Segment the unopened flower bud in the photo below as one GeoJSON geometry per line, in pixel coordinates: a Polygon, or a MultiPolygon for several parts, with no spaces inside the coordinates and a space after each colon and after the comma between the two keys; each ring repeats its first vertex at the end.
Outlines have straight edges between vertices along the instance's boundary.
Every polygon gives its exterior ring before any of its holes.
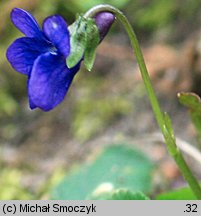
{"type": "Polygon", "coordinates": [[[101,12],[97,14],[96,14],[94,18],[97,26],[99,30],[100,36],[100,40],[101,42],[106,35],[109,30],[115,19],[115,17],[112,13],[108,12],[101,12]]]}

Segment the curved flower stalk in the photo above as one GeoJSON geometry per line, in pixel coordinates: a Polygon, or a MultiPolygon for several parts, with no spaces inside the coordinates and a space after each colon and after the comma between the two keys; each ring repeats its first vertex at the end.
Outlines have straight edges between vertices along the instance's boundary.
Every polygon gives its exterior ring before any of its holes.
{"type": "MultiPolygon", "coordinates": [[[[35,18],[28,12],[19,8],[14,8],[11,13],[11,19],[13,23],[25,36],[17,39],[8,47],[6,55],[8,60],[14,69],[19,72],[28,76],[27,85],[30,108],[32,109],[39,108],[45,111],[48,111],[52,109],[62,102],[69,88],[76,73],[78,72],[82,58],[78,59],[75,65],[70,69],[66,64],[66,58],[70,55],[71,49],[70,38],[71,36],[67,24],[63,18],[58,15],[47,17],[44,21],[41,30],[35,18]]],[[[99,31],[100,37],[99,42],[103,39],[115,19],[113,14],[106,12],[102,12],[94,19],[96,27],[99,31]]]]}
{"type": "Polygon", "coordinates": [[[179,149],[176,144],[176,140],[174,134],[171,123],[171,121],[167,113],[162,112],[154,91],[147,69],[144,60],[137,38],[133,29],[128,20],[122,12],[116,8],[110,5],[102,4],[103,5],[98,5],[94,7],[87,11],[84,17],[88,18],[89,17],[93,17],[97,14],[101,12],[109,12],[114,14],[117,19],[121,22],[125,29],[129,37],[132,46],[135,53],[143,81],[145,85],[147,92],[155,117],[163,135],[169,154],[171,155],[177,164],[184,178],[185,178],[193,192],[197,198],[197,199],[201,199],[201,189],[196,178],[195,178],[190,169],[186,163],[179,149]]]}

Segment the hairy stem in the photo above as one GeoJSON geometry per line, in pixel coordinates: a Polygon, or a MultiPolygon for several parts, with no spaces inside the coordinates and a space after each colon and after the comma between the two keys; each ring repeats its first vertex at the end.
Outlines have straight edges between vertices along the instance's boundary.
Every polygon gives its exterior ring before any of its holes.
{"type": "Polygon", "coordinates": [[[135,53],[136,57],[140,70],[143,79],[147,92],[155,117],[163,135],[167,146],[167,148],[170,154],[174,159],[178,166],[181,172],[191,188],[197,198],[197,199],[201,199],[201,189],[196,179],[192,173],[190,169],[186,163],[180,151],[177,147],[175,139],[173,133],[171,133],[170,125],[167,125],[167,122],[165,120],[163,112],[162,113],[157,99],[150,79],[140,47],[136,36],[133,29],[128,20],[122,12],[116,8],[110,5],[98,5],[92,8],[83,15],[87,18],[90,17],[94,17],[97,13],[102,12],[110,12],[114,14],[117,19],[121,22],[125,29],[128,35],[135,53]]]}

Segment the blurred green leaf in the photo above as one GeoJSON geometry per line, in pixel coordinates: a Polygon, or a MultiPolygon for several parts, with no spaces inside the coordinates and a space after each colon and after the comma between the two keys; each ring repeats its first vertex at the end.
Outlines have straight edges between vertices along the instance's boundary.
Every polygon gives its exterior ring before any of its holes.
{"type": "Polygon", "coordinates": [[[197,94],[193,93],[185,93],[183,92],[178,94],[178,98],[180,103],[185,106],[189,109],[191,118],[197,130],[199,136],[201,136],[201,100],[199,96],[197,94]]]}
{"type": "Polygon", "coordinates": [[[12,97],[12,96],[7,93],[4,89],[0,88],[0,117],[1,117],[6,115],[11,116],[17,111],[17,107],[18,107],[17,103],[12,97]]]}
{"type": "Polygon", "coordinates": [[[106,128],[109,124],[113,123],[116,119],[126,115],[133,110],[132,105],[129,100],[121,95],[105,95],[104,97],[100,97],[90,92],[93,91],[92,85],[100,86],[99,87],[100,90],[104,84],[103,80],[94,79],[90,81],[86,81],[86,90],[81,92],[90,91],[87,93],[78,100],[74,109],[74,118],[72,122],[72,131],[75,138],[82,142],[89,140],[93,136],[106,128]]]}
{"type": "Polygon", "coordinates": [[[117,0],[119,1],[113,0],[109,0],[106,2],[102,0],[92,0],[94,1],[88,0],[83,1],[85,2],[78,0],[71,0],[71,3],[73,3],[75,8],[76,8],[82,11],[85,11],[96,5],[100,4],[104,4],[105,3],[110,4],[116,7],[121,8],[126,5],[129,1],[130,0],[117,0]]]}
{"type": "Polygon", "coordinates": [[[52,195],[52,199],[72,199],[70,200],[79,199],[86,199],[92,195],[97,197],[98,196],[110,192],[119,188],[123,188],[127,190],[136,191],[149,192],[151,189],[151,174],[153,169],[153,165],[149,159],[145,155],[138,151],[126,145],[112,145],[107,147],[99,154],[95,160],[90,162],[83,165],[77,170],[73,170],[70,174],[65,177],[57,187],[53,188],[52,195]]]}
{"type": "Polygon", "coordinates": [[[149,198],[141,192],[137,191],[137,192],[129,190],[123,189],[117,189],[107,193],[102,193],[97,196],[91,195],[93,196],[87,198],[90,200],[149,200],[149,198]]]}
{"type": "Polygon", "coordinates": [[[160,194],[155,198],[158,200],[197,200],[197,199],[192,191],[189,187],[183,187],[185,188],[181,188],[173,191],[167,192],[160,194]]]}
{"type": "Polygon", "coordinates": [[[111,199],[114,200],[148,200],[149,198],[141,192],[134,192],[127,190],[119,190],[115,191],[112,195],[111,199]]]}
{"type": "Polygon", "coordinates": [[[32,199],[32,196],[30,192],[25,188],[21,185],[22,176],[20,171],[16,169],[10,169],[6,168],[0,171],[0,200],[14,200],[12,199],[25,200],[32,199]]]}
{"type": "Polygon", "coordinates": [[[155,29],[158,27],[160,27],[166,24],[172,20],[172,18],[171,14],[173,14],[175,10],[176,6],[177,3],[173,0],[168,0],[170,1],[164,0],[159,0],[161,1],[155,0],[151,1],[148,1],[146,5],[142,2],[141,5],[137,6],[140,8],[137,10],[136,9],[137,19],[137,24],[142,27],[148,29],[155,29]]]}

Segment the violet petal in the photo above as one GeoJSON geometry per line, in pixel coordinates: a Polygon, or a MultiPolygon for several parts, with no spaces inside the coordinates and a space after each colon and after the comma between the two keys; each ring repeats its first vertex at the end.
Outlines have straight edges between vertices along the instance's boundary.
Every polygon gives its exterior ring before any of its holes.
{"type": "Polygon", "coordinates": [[[70,50],[70,37],[66,22],[65,21],[61,16],[57,15],[53,16],[51,16],[45,19],[44,23],[43,24],[43,30],[48,39],[52,42],[61,54],[64,55],[65,59],[69,54],[70,50]]]}
{"type": "Polygon", "coordinates": [[[14,8],[11,13],[11,19],[14,25],[23,33],[28,37],[43,38],[44,38],[42,31],[41,31],[39,26],[37,22],[33,16],[28,12],[22,9],[18,8],[14,8]]]}
{"type": "Polygon", "coordinates": [[[62,59],[60,55],[53,54],[47,53],[38,57],[34,64],[31,74],[28,86],[29,97],[32,104],[30,104],[38,107],[45,111],[49,111],[62,102],[69,88],[74,76],[78,70],[79,66],[76,67],[71,70],[66,67],[65,60],[62,59]]]}
{"type": "Polygon", "coordinates": [[[40,40],[38,40],[34,38],[23,37],[18,39],[17,39],[8,47],[6,55],[8,60],[14,69],[23,74],[29,75],[32,69],[34,62],[38,56],[42,54],[51,50],[52,45],[46,41],[40,40]]]}

